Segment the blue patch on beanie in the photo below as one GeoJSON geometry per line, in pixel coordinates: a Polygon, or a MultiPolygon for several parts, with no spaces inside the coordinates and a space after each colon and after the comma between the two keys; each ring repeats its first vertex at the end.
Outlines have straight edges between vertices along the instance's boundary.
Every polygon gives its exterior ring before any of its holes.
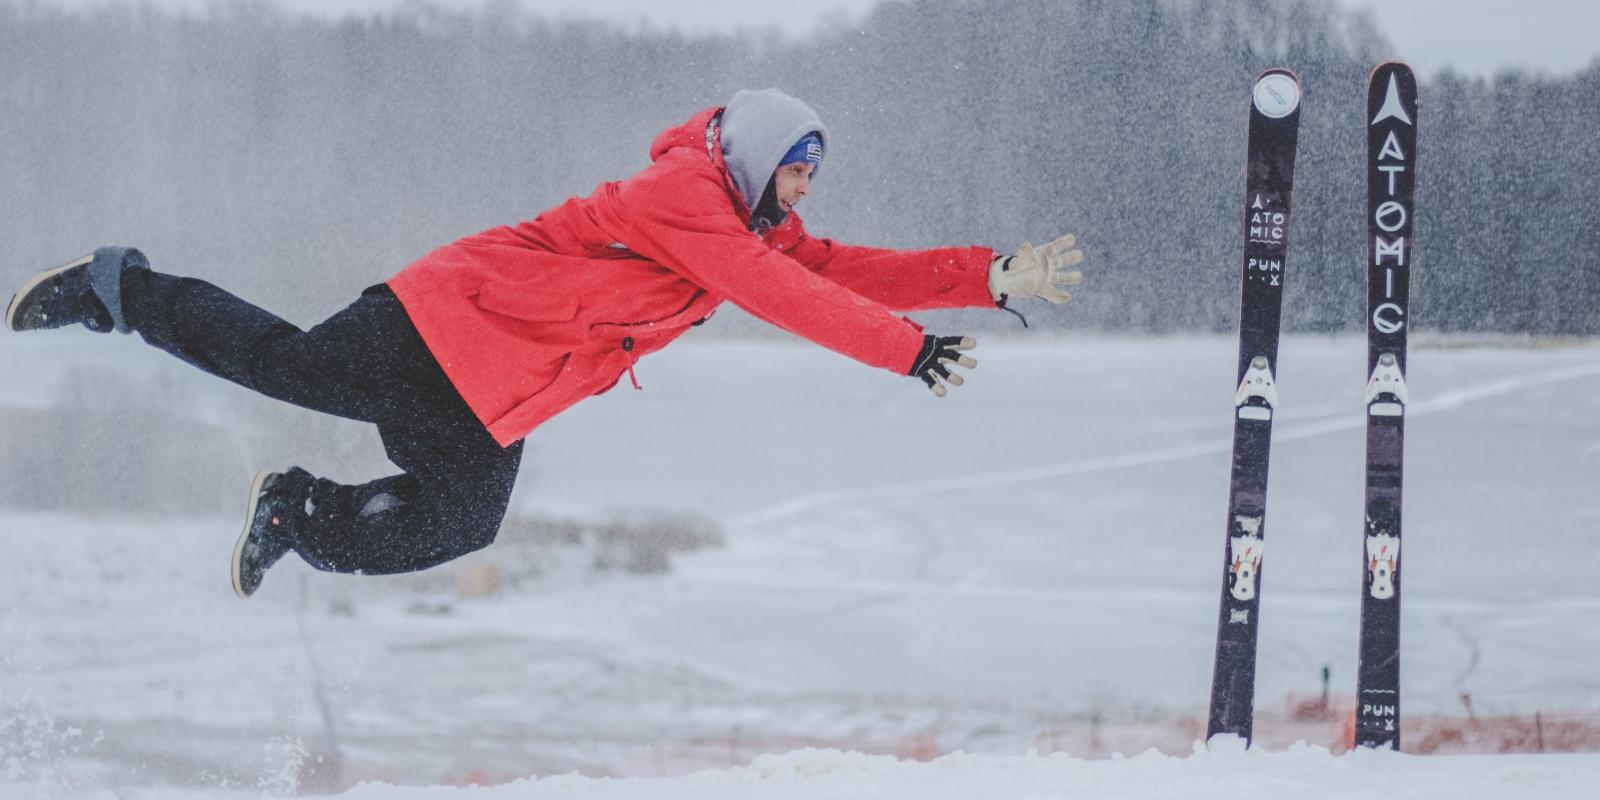
{"type": "Polygon", "coordinates": [[[820,166],[824,155],[824,146],[818,133],[812,132],[800,138],[785,154],[779,162],[779,167],[795,163],[809,163],[820,166]]]}

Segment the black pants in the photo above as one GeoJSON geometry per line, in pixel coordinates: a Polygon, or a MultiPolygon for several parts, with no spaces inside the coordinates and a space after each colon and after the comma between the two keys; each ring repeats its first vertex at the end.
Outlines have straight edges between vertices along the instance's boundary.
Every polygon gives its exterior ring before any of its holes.
{"type": "Polygon", "coordinates": [[[295,550],[317,569],[347,573],[388,574],[426,569],[492,543],[507,508],[522,453],[521,441],[502,449],[470,410],[427,349],[397,298],[383,284],[367,289],[355,302],[307,332],[204,281],[161,274],[145,269],[129,269],[122,278],[123,306],[129,324],[150,344],[208,372],[265,395],[313,410],[376,424],[386,452],[403,473],[358,485],[344,485],[318,478],[310,486],[311,519],[296,532],[295,550]]]}

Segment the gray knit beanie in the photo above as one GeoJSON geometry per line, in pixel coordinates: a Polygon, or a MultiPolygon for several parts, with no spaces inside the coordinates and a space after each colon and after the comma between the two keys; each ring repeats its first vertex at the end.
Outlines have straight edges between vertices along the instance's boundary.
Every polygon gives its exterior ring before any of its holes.
{"type": "Polygon", "coordinates": [[[748,207],[754,209],[771,177],[790,148],[813,131],[819,135],[825,153],[828,143],[828,132],[815,111],[803,102],[776,89],[739,91],[724,109],[721,124],[721,140],[724,157],[737,187],[748,207]]]}

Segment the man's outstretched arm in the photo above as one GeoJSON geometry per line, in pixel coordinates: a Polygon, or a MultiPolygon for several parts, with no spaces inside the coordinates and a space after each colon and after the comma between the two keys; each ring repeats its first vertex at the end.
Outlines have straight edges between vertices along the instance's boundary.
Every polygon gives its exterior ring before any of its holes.
{"type": "MultiPolygon", "coordinates": [[[[698,214],[681,203],[669,203],[657,193],[634,208],[626,244],[636,252],[668,268],[769,323],[866,364],[926,380],[922,359],[928,338],[919,326],[875,301],[810,270],[751,235],[733,213],[698,214]]],[[[957,356],[953,361],[964,367],[972,359],[957,356]]],[[[939,358],[932,363],[949,373],[939,358]]]]}
{"type": "Polygon", "coordinates": [[[843,244],[838,241],[808,236],[797,219],[792,223],[796,229],[780,243],[795,260],[829,279],[896,310],[907,311],[941,308],[1003,306],[1008,299],[1036,298],[1063,304],[1072,296],[1064,288],[1082,282],[1081,272],[1072,268],[1081,263],[1084,256],[1070,233],[1036,249],[1026,242],[1015,253],[1003,255],[984,247],[953,247],[903,251],[843,244]]]}

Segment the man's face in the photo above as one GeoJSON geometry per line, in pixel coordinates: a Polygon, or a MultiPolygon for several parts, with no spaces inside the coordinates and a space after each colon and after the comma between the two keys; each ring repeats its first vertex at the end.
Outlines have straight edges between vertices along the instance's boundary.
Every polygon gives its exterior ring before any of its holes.
{"type": "Polygon", "coordinates": [[[807,162],[800,162],[780,166],[775,173],[775,191],[778,204],[784,213],[792,213],[800,200],[809,193],[810,179],[816,168],[815,164],[807,162]]]}

